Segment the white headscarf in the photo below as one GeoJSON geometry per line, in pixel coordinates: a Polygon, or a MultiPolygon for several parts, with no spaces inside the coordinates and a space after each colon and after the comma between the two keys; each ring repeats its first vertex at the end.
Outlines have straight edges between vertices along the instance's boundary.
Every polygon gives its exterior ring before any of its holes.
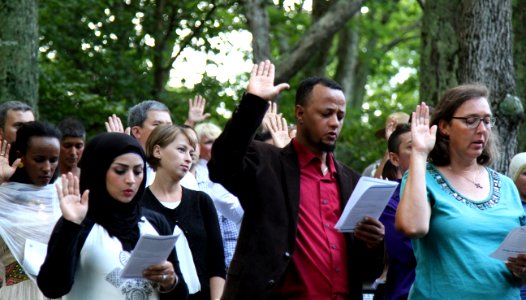
{"type": "Polygon", "coordinates": [[[526,166],[526,152],[522,152],[515,155],[512,159],[510,163],[508,174],[509,177],[515,182],[526,166]]]}

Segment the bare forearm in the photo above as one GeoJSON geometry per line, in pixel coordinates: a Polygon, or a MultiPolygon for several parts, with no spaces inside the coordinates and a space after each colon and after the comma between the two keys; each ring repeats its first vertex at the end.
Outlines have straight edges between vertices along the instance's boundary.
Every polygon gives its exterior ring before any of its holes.
{"type": "Polygon", "coordinates": [[[212,300],[220,299],[222,294],[225,282],[224,278],[218,277],[211,277],[210,280],[210,295],[212,300]]]}
{"type": "Polygon", "coordinates": [[[397,210],[395,224],[397,229],[401,231],[408,236],[412,238],[419,238],[425,236],[429,229],[429,224],[431,213],[431,208],[427,198],[426,181],[426,156],[418,153],[412,153],[408,176],[397,210]]]}

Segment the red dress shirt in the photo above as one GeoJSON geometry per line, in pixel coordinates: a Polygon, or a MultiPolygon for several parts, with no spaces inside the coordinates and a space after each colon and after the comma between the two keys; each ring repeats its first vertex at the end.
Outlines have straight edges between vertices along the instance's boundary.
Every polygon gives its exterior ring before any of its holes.
{"type": "Polygon", "coordinates": [[[300,170],[300,194],[299,215],[295,250],[292,256],[292,260],[285,274],[284,280],[280,290],[280,295],[287,299],[345,299],[348,295],[348,275],[345,236],[336,230],[334,226],[341,214],[340,193],[335,176],[336,170],[332,153],[328,153],[327,158],[328,172],[324,175],[321,169],[321,161],[309,150],[294,139],[293,144],[298,155],[300,170]]]}

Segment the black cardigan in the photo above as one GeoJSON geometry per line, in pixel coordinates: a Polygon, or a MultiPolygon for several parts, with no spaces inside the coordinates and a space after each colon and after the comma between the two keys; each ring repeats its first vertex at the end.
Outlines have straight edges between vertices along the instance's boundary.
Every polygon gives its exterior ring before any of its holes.
{"type": "Polygon", "coordinates": [[[209,279],[212,277],[218,277],[225,278],[226,274],[226,269],[224,261],[224,252],[223,243],[216,210],[211,198],[204,192],[187,189],[183,187],[181,202],[178,207],[174,209],[170,209],[161,204],[153,194],[149,188],[147,188],[140,203],[145,207],[160,213],[166,217],[172,231],[177,224],[184,233],[188,241],[201,286],[201,291],[193,295],[190,295],[190,299],[210,299],[210,294],[209,279]]]}
{"type": "MultiPolygon", "coordinates": [[[[81,250],[94,224],[91,220],[87,219],[80,225],[69,221],[61,217],[57,223],[51,235],[45,260],[41,268],[37,278],[37,282],[40,289],[46,297],[53,298],[59,298],[70,292],[74,282],[74,278],[80,255],[81,250]]],[[[179,280],[174,290],[168,293],[160,293],[160,299],[187,299],[188,293],[187,287],[180,270],[176,252],[173,250],[168,259],[173,264],[175,272],[179,280]]],[[[142,208],[141,213],[152,225],[160,235],[169,235],[173,234],[163,216],[153,211],[142,208]]]]}

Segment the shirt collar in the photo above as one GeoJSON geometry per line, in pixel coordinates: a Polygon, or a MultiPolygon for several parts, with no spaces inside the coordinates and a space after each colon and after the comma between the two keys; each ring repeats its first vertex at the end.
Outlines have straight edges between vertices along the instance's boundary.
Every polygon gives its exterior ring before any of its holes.
{"type": "MultiPolygon", "coordinates": [[[[314,160],[319,161],[319,158],[305,146],[298,142],[296,138],[292,139],[292,143],[296,151],[298,156],[298,160],[300,168],[301,169],[305,168],[308,164],[314,160]]],[[[328,151],[327,156],[329,171],[331,173],[336,173],[333,153],[328,151]]]]}

